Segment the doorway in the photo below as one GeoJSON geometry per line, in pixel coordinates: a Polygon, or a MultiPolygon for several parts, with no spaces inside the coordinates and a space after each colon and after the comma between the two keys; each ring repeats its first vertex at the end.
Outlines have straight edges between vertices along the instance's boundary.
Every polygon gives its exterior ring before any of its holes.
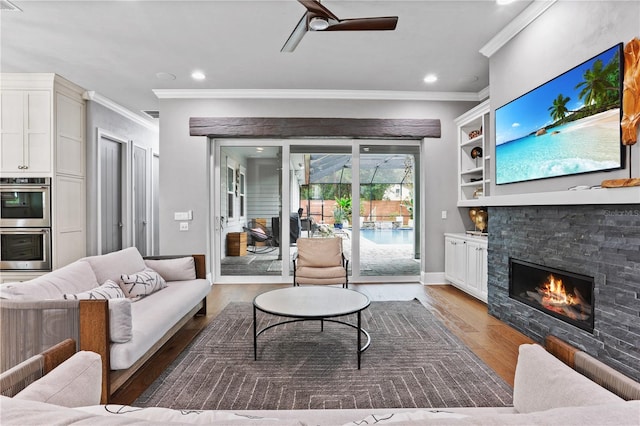
{"type": "Polygon", "coordinates": [[[296,252],[295,237],[341,237],[344,251],[351,257],[350,282],[396,282],[419,281],[421,266],[419,220],[420,202],[419,191],[420,141],[327,140],[243,141],[211,140],[212,166],[212,206],[211,239],[213,248],[212,265],[216,282],[291,282],[291,256],[296,252]],[[229,233],[246,233],[248,251],[241,256],[228,256],[229,233]],[[365,228],[370,221],[376,224],[393,234],[393,245],[381,238],[374,239],[365,228]],[[251,235],[256,226],[256,218],[274,240],[265,243],[255,240],[251,235]],[[302,212],[300,224],[293,220],[300,208],[302,212]]]}
{"type": "Polygon", "coordinates": [[[150,226],[148,226],[151,221],[149,217],[151,210],[149,204],[150,199],[149,194],[150,193],[148,176],[150,176],[150,167],[149,150],[134,144],[133,155],[133,227],[134,245],[143,256],[149,255],[150,244],[150,226]]]}
{"type": "Polygon", "coordinates": [[[126,178],[128,141],[109,134],[99,129],[98,134],[99,157],[98,166],[99,185],[98,206],[98,246],[99,254],[104,254],[120,250],[125,247],[127,231],[126,204],[127,191],[126,178]]]}

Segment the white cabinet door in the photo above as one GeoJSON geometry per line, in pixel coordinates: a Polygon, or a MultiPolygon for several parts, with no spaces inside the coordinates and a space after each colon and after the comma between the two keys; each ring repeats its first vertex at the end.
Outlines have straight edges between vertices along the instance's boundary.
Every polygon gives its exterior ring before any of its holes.
{"type": "Polygon", "coordinates": [[[0,146],[0,167],[3,172],[11,173],[22,172],[24,164],[24,122],[23,124],[24,110],[23,105],[24,91],[19,91],[7,90],[0,93],[0,127],[1,131],[0,146]]]}
{"type": "Polygon", "coordinates": [[[0,107],[2,142],[0,148],[0,163],[3,174],[14,173],[45,174],[51,173],[51,152],[52,148],[51,129],[51,115],[50,92],[46,91],[32,91],[6,90],[1,93],[0,107]]]}
{"type": "Polygon", "coordinates": [[[466,246],[467,250],[466,279],[466,286],[469,292],[477,297],[482,298],[483,292],[483,287],[486,287],[486,282],[483,282],[486,276],[486,250],[483,244],[473,241],[469,241],[466,246]]]}
{"type": "Polygon", "coordinates": [[[466,249],[466,242],[460,239],[449,237],[445,237],[445,278],[453,283],[464,286],[465,281],[466,249]]]}
{"type": "Polygon", "coordinates": [[[51,123],[52,117],[50,95],[49,91],[30,91],[25,94],[26,111],[25,140],[25,172],[32,173],[51,173],[52,169],[51,158],[52,143],[51,132],[51,123]]]}
{"type": "Polygon", "coordinates": [[[445,236],[445,278],[457,287],[475,297],[485,302],[487,301],[487,241],[472,236],[449,234],[445,236]]]}

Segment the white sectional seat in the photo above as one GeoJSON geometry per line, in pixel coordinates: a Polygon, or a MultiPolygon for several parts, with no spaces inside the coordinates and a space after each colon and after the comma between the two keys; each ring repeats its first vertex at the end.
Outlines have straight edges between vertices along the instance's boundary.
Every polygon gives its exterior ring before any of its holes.
{"type": "Polygon", "coordinates": [[[27,309],[41,309],[40,323],[24,324],[24,331],[12,330],[16,336],[26,333],[41,335],[48,339],[34,346],[35,353],[65,338],[74,337],[73,330],[77,330],[80,349],[91,350],[102,355],[104,370],[103,380],[105,384],[103,402],[129,377],[194,314],[206,312],[206,297],[212,288],[205,276],[204,255],[175,256],[144,259],[136,248],[132,247],[108,254],[83,258],[61,268],[29,281],[0,285],[0,299],[8,299],[12,310],[19,310],[22,304],[27,309]],[[85,313],[76,315],[64,310],[65,306],[85,313]],[[48,330],[53,324],[57,327],[55,335],[48,330]],[[111,380],[112,370],[117,376],[117,380],[111,380]]]}
{"type": "Polygon", "coordinates": [[[113,370],[128,369],[139,359],[164,335],[195,306],[207,296],[211,288],[207,280],[197,280],[168,282],[167,287],[159,291],[132,303],[131,314],[134,320],[132,340],[125,343],[112,343],[110,348],[111,366],[113,370]]]}
{"type": "Polygon", "coordinates": [[[47,424],[55,418],[56,424],[131,425],[185,424],[234,425],[384,425],[388,424],[417,425],[589,425],[609,426],[636,425],[640,423],[640,400],[626,401],[587,379],[549,354],[540,345],[521,345],[518,360],[514,393],[514,407],[468,407],[360,409],[326,410],[183,410],[158,407],[141,408],[116,404],[99,405],[94,392],[85,392],[86,388],[91,386],[90,377],[94,377],[93,388],[99,388],[99,375],[77,373],[98,356],[90,353],[77,353],[48,374],[53,374],[67,363],[78,364],[83,368],[67,368],[63,374],[67,376],[64,380],[47,381],[45,376],[31,384],[12,398],[0,396],[0,421],[4,425],[47,424]]]}

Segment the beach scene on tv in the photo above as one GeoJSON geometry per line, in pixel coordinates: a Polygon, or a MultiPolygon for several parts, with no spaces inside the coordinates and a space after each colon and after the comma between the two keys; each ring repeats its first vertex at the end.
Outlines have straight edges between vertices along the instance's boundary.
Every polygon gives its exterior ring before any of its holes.
{"type": "Polygon", "coordinates": [[[496,183],[501,184],[621,168],[620,120],[621,89],[620,45],[608,50],[496,110],[496,183]]]}

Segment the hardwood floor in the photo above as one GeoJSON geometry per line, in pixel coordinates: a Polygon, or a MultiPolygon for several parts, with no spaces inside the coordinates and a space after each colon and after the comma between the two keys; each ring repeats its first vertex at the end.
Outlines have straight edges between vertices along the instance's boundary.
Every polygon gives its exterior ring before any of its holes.
{"type": "MultiPolygon", "coordinates": [[[[453,333],[461,339],[471,350],[508,383],[513,386],[519,344],[534,342],[532,340],[488,314],[486,305],[474,298],[449,285],[439,285],[423,286],[419,284],[353,284],[349,287],[365,294],[373,301],[418,299],[435,313],[453,333]]],[[[232,301],[242,301],[251,302],[256,295],[272,289],[286,287],[286,285],[228,285],[214,285],[207,301],[207,316],[194,318],[180,331],[135,375],[114,395],[111,402],[126,404],[131,404],[141,394],[182,351],[198,333],[232,301]]]]}

